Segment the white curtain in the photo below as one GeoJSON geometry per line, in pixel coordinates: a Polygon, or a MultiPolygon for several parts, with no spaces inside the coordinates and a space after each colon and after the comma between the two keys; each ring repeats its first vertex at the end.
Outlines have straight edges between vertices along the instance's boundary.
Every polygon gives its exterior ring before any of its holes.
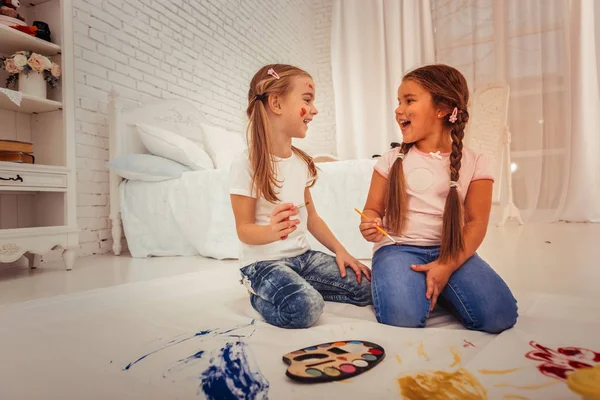
{"type": "Polygon", "coordinates": [[[337,154],[340,159],[368,158],[375,154],[380,154],[388,149],[391,141],[400,141],[401,136],[394,117],[394,110],[397,104],[397,88],[405,71],[434,61],[433,33],[430,0],[333,0],[331,43],[332,75],[335,97],[337,154]]]}
{"type": "Polygon", "coordinates": [[[552,220],[589,221],[600,220],[600,110],[598,86],[598,28],[593,25],[600,5],[594,0],[432,0],[432,13],[435,35],[436,61],[456,66],[466,75],[472,91],[488,82],[498,80],[507,82],[510,86],[511,94],[509,105],[509,128],[512,134],[511,152],[514,201],[526,220],[552,220]]]}
{"type": "Polygon", "coordinates": [[[595,0],[573,0],[571,14],[570,37],[571,55],[570,59],[571,85],[570,161],[565,202],[560,216],[563,220],[584,222],[600,222],[600,52],[600,28],[594,22],[600,20],[600,4],[595,0]]]}

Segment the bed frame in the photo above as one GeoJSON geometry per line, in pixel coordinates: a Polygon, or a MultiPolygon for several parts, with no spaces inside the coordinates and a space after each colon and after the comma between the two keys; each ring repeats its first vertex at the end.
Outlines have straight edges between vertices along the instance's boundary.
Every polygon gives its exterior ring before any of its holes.
{"type": "MultiPolygon", "coordinates": [[[[134,123],[144,123],[160,127],[198,141],[202,141],[202,128],[200,124],[207,122],[205,115],[199,108],[192,104],[183,100],[161,100],[154,103],[142,105],[122,99],[117,91],[113,90],[109,96],[108,122],[109,128],[109,160],[123,155],[148,152],[137,133],[134,123]]],[[[123,232],[122,228],[119,186],[123,179],[113,172],[109,170],[110,200],[109,206],[110,210],[111,230],[113,242],[112,250],[116,256],[121,253],[123,232]]]]}

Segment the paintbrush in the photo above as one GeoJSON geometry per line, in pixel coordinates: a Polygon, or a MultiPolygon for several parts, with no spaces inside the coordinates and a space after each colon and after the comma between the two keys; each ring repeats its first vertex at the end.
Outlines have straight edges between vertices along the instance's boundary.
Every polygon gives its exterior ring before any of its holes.
{"type": "MultiPolygon", "coordinates": [[[[395,239],[390,236],[387,232],[378,226],[375,226],[375,228],[379,231],[385,236],[391,240],[395,245],[399,244],[395,239]]],[[[366,219],[370,219],[360,211],[358,209],[354,208],[354,210],[364,218],[366,219]]]]}
{"type": "Polygon", "coordinates": [[[309,203],[310,205],[310,202],[306,202],[298,205],[295,205],[295,208],[300,209],[298,208],[302,208],[308,205],[309,203]]]}

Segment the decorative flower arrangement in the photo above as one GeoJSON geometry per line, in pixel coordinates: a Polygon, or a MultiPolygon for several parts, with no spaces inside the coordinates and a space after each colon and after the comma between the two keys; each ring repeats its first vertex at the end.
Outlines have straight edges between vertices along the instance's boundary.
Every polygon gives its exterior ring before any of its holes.
{"type": "Polygon", "coordinates": [[[59,65],[50,61],[48,57],[28,51],[20,51],[8,57],[0,57],[0,68],[4,69],[10,74],[6,82],[8,88],[11,85],[17,85],[20,73],[27,75],[32,72],[44,74],[44,79],[51,87],[56,88],[58,85],[58,79],[62,73],[59,65]]]}

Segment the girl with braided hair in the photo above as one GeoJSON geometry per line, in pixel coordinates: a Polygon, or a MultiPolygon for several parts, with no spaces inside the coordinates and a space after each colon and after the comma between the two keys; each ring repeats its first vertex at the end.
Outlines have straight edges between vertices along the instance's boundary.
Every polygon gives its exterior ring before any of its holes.
{"type": "Polygon", "coordinates": [[[360,230],[366,240],[375,243],[372,270],[373,301],[378,321],[385,324],[406,327],[424,327],[429,314],[437,303],[451,312],[469,329],[493,333],[499,333],[513,326],[518,318],[516,301],[506,283],[476,252],[485,237],[491,208],[493,178],[482,156],[463,145],[464,130],[469,118],[467,109],[469,91],[466,80],[458,70],[449,66],[436,64],[424,66],[407,73],[398,89],[398,106],[395,111],[397,121],[402,131],[403,143],[392,143],[392,149],[383,155],[376,164],[363,214],[368,218],[361,219],[360,230]],[[375,227],[382,226],[390,233],[393,241],[383,235],[375,227]]]}
{"type": "Polygon", "coordinates": [[[325,300],[364,306],[372,304],[369,269],[352,257],[336,238],[317,213],[310,191],[317,178],[317,168],[309,155],[292,145],[292,138],[305,138],[308,124],[318,112],[314,105],[315,85],[310,75],[297,67],[281,64],[275,64],[262,67],[251,80],[248,96],[248,151],[241,154],[230,168],[230,192],[237,233],[241,243],[240,256],[242,281],[248,289],[252,306],[268,323],[285,328],[308,328],[316,322],[322,313],[325,300]],[[308,232],[333,253],[335,257],[310,249],[307,237],[308,232]]]}

